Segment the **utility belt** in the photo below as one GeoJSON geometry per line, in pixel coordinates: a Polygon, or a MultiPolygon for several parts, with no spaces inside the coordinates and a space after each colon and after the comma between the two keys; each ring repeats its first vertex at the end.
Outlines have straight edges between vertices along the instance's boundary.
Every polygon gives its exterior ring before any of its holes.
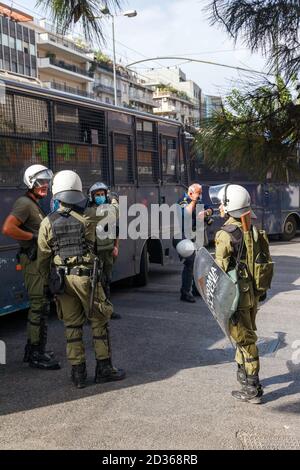
{"type": "Polygon", "coordinates": [[[34,243],[32,245],[27,248],[21,247],[20,248],[18,252],[18,256],[19,255],[25,254],[28,257],[30,261],[35,261],[37,258],[37,245],[38,244],[34,243]]]}
{"type": "Polygon", "coordinates": [[[75,266],[76,267],[62,266],[57,266],[54,268],[62,274],[67,275],[86,276],[91,276],[93,272],[93,269],[75,266]]]}
{"type": "MultiPolygon", "coordinates": [[[[75,266],[76,267],[66,266],[53,266],[51,269],[49,279],[49,289],[52,295],[60,295],[64,293],[65,287],[65,276],[69,275],[73,275],[81,277],[82,276],[86,276],[90,278],[90,279],[94,276],[94,272],[92,268],[88,268],[75,266]]],[[[101,269],[99,269],[97,273],[95,281],[96,283],[100,280],[101,276],[101,269]]]]}

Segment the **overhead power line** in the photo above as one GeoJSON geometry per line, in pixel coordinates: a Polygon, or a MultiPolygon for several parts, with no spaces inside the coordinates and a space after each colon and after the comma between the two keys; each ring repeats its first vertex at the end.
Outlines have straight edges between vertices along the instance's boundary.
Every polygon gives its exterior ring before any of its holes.
{"type": "Polygon", "coordinates": [[[151,58],[147,59],[143,59],[126,65],[128,68],[138,64],[143,63],[148,61],[165,60],[186,60],[188,61],[202,63],[210,65],[214,65],[223,67],[233,69],[240,71],[255,73],[263,75],[274,75],[272,74],[252,69],[244,68],[236,66],[231,66],[229,65],[216,62],[202,60],[185,57],[165,56],[160,56],[158,57],[151,58]]]}

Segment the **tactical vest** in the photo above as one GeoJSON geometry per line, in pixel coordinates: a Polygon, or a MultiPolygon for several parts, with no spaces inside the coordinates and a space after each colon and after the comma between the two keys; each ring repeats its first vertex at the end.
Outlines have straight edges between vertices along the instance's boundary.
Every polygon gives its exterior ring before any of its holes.
{"type": "Polygon", "coordinates": [[[72,215],[72,211],[57,211],[50,214],[48,218],[51,224],[53,235],[53,246],[54,254],[60,257],[65,262],[68,258],[73,257],[81,258],[90,251],[85,235],[85,224],[72,215]]]}

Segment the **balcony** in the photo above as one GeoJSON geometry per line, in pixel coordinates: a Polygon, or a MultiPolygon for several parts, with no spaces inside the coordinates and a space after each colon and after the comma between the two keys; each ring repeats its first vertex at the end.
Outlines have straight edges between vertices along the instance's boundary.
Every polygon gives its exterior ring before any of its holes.
{"type": "Polygon", "coordinates": [[[51,72],[55,71],[57,75],[66,78],[66,75],[73,80],[81,83],[85,81],[88,82],[92,82],[94,81],[93,77],[93,73],[72,64],[68,64],[63,61],[55,59],[51,57],[47,57],[43,58],[38,58],[38,68],[41,70],[51,72]]]}
{"type": "Polygon", "coordinates": [[[155,99],[162,98],[166,98],[171,100],[175,100],[179,102],[183,103],[189,106],[193,106],[190,100],[183,97],[167,90],[161,91],[156,90],[153,94],[153,98],[155,99]]]}
{"type": "MultiPolygon", "coordinates": [[[[97,82],[94,87],[94,91],[98,93],[106,93],[112,95],[114,95],[114,88],[110,86],[105,85],[101,83],[97,82]]],[[[117,97],[121,97],[122,94],[120,89],[117,89],[117,97]]]]}
{"type": "Polygon", "coordinates": [[[64,85],[52,81],[50,82],[43,82],[43,85],[48,88],[57,90],[66,93],[78,96],[90,98],[88,99],[96,99],[95,95],[93,93],[89,93],[83,90],[78,89],[64,85]]]}
{"type": "Polygon", "coordinates": [[[148,105],[149,106],[153,107],[158,106],[149,94],[138,93],[138,92],[131,89],[129,91],[129,100],[148,105]]]}
{"type": "Polygon", "coordinates": [[[39,48],[55,54],[56,53],[60,53],[64,55],[71,60],[74,56],[81,59],[88,60],[87,54],[89,53],[88,49],[80,48],[73,42],[63,37],[58,36],[54,34],[48,33],[39,33],[37,43],[38,41],[39,48]]]}

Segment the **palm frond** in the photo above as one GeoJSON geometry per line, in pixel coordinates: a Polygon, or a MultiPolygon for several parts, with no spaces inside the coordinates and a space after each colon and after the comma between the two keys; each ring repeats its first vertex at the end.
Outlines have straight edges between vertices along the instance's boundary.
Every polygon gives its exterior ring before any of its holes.
{"type": "MultiPolygon", "coordinates": [[[[64,34],[69,30],[73,29],[77,23],[81,23],[85,37],[88,42],[92,42],[96,39],[100,43],[106,42],[103,33],[103,21],[105,18],[101,12],[103,5],[99,0],[37,0],[36,5],[37,7],[42,6],[46,12],[49,12],[52,20],[56,27],[58,32],[64,34]]],[[[106,0],[105,4],[113,14],[120,9],[121,0],[106,0]]]]}

